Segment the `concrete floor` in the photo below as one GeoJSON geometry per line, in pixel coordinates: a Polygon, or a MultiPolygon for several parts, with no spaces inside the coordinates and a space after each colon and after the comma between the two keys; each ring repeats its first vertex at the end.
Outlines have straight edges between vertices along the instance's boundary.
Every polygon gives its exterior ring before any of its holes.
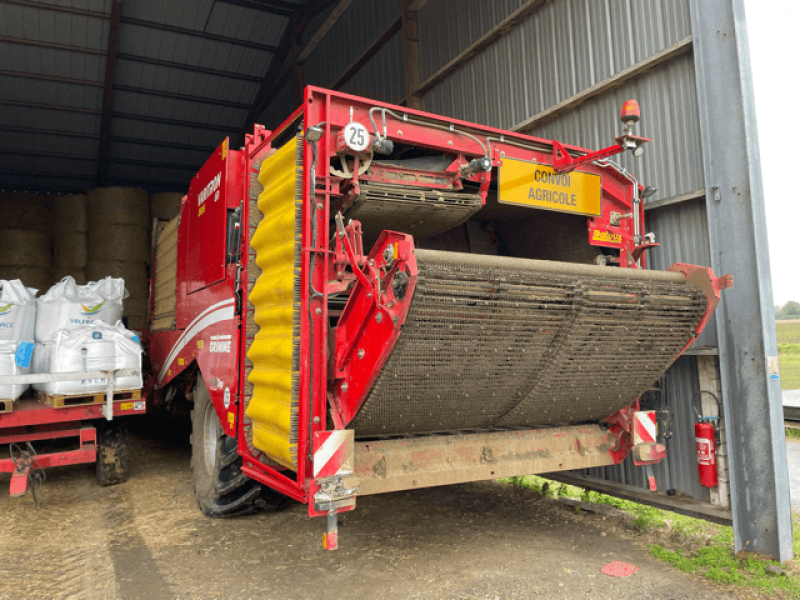
{"type": "Polygon", "coordinates": [[[679,572],[652,557],[646,547],[655,540],[640,536],[628,523],[575,510],[529,491],[491,482],[359,498],[357,510],[344,518],[340,526],[341,550],[328,553],[321,548],[323,521],[308,519],[305,506],[295,504],[283,511],[225,520],[205,519],[196,508],[188,466],[190,451],[186,436],[149,430],[142,420],[132,438],[133,462],[130,482],[112,488],[98,488],[90,465],[49,470],[41,508],[34,508],[30,497],[10,499],[6,492],[9,476],[0,475],[0,599],[50,598],[152,600],[179,598],[294,599],[454,599],[592,598],[709,599],[751,597],[679,572]],[[615,559],[636,564],[640,570],[627,580],[601,575],[600,568],[615,559]]]}

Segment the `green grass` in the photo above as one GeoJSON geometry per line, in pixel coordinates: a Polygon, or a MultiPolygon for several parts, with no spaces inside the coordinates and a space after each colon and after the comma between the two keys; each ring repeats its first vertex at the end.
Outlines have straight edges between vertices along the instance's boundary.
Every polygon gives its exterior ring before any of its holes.
{"type": "MultiPolygon", "coordinates": [[[[790,573],[783,575],[771,573],[765,569],[770,565],[780,565],[777,561],[765,560],[747,553],[733,554],[734,537],[732,528],[715,524],[610,496],[559,483],[536,476],[526,476],[500,480],[513,485],[518,489],[532,489],[545,496],[569,497],[594,503],[611,505],[631,515],[633,526],[639,530],[663,531],[669,533],[674,544],[653,544],[648,547],[652,555],[686,573],[697,574],[719,583],[742,586],[768,593],[790,598],[800,598],[800,577],[790,573]]],[[[800,556],[800,515],[793,516],[794,548],[795,555],[800,556]]]]}
{"type": "Polygon", "coordinates": [[[786,438],[789,438],[800,439],[800,429],[788,428],[786,428],[785,431],[786,438]]]}
{"type": "Polygon", "coordinates": [[[781,380],[781,388],[784,390],[791,390],[800,389],[800,322],[784,322],[776,322],[776,330],[778,342],[778,348],[780,360],[781,380]]]}
{"type": "Polygon", "coordinates": [[[788,322],[784,321],[776,323],[776,328],[778,343],[783,344],[789,343],[794,344],[800,343],[800,322],[788,322]]]}

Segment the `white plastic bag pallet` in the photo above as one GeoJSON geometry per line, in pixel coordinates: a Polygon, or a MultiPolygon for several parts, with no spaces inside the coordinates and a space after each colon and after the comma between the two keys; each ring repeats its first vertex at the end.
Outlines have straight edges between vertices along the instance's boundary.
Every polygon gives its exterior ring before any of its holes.
{"type": "Polygon", "coordinates": [[[128,296],[123,279],[110,277],[81,286],[76,284],[74,279],[68,276],[52,287],[42,296],[36,300],[37,310],[35,332],[36,343],[44,343],[59,330],[75,329],[99,321],[112,326],[123,317],[123,300],[128,296]]]}
{"type": "MultiPolygon", "coordinates": [[[[5,376],[12,376],[25,375],[30,372],[30,368],[26,368],[19,365],[16,359],[20,342],[4,340],[0,342],[0,377],[5,376]]],[[[0,399],[5,400],[17,400],[28,388],[29,384],[5,384],[0,386],[0,399]]]]}
{"type": "Polygon", "coordinates": [[[12,341],[16,342],[34,339],[34,333],[36,318],[36,307],[35,296],[38,291],[33,288],[26,288],[20,279],[13,280],[0,280],[0,341],[12,341]]]}
{"type": "MultiPolygon", "coordinates": [[[[34,355],[34,372],[51,374],[126,369],[135,369],[134,374],[117,378],[113,386],[114,391],[140,389],[143,384],[141,369],[141,347],[135,334],[125,329],[120,321],[114,327],[101,322],[96,322],[76,329],[60,330],[42,345],[37,343],[34,355]]],[[[105,392],[109,386],[108,380],[104,378],[69,381],[60,381],[34,384],[34,388],[47,394],[78,395],[105,392]]]]}

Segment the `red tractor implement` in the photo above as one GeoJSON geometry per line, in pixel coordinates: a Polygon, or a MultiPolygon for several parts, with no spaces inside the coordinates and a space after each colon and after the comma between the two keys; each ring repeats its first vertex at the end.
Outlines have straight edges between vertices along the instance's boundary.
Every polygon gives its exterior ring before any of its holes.
{"type": "Polygon", "coordinates": [[[337,547],[336,514],[353,509],[359,495],[618,464],[632,451],[636,464],[646,468],[666,455],[657,439],[653,412],[639,410],[639,398],[702,331],[729,279],[715,277],[709,268],[678,264],[665,272],[646,270],[646,250],[658,245],[645,230],[642,187],[609,157],[628,150],[639,156],[649,140],[633,135],[639,107],[627,102],[622,115],[625,129],[610,147],[596,152],[309,86],[302,106],[273,133],[258,126],[238,151],[225,140],[193,179],[178,219],[160,225],[155,255],[149,352],[156,403],[167,406],[183,398],[193,402],[192,467],[198,505],[210,517],[241,514],[291,498],[307,504],[310,516],[328,516],[326,548],[337,547]]]}

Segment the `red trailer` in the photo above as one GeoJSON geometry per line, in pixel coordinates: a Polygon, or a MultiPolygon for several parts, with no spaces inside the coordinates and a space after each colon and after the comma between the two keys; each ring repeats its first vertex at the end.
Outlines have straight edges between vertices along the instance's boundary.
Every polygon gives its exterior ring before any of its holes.
{"type": "Polygon", "coordinates": [[[208,516],[230,516],[293,499],[307,504],[310,516],[328,516],[326,548],[337,547],[336,514],[354,509],[356,496],[472,481],[618,464],[632,451],[636,464],[646,467],[664,457],[652,412],[639,410],[638,399],[704,329],[729,278],[717,278],[708,268],[677,264],[665,272],[645,270],[645,251],[658,245],[645,229],[642,186],[609,157],[628,150],[638,156],[648,140],[633,134],[639,108],[627,102],[622,114],[624,130],[611,147],[596,152],[309,86],[302,106],[273,133],[258,126],[238,151],[225,139],[192,181],[178,219],[162,226],[156,247],[149,347],[155,403],[165,407],[186,400],[193,403],[192,468],[198,505],[208,516]]]}
{"type": "MultiPolygon", "coordinates": [[[[45,468],[95,462],[97,482],[104,486],[122,483],[128,479],[129,453],[125,427],[115,418],[130,415],[145,414],[147,404],[138,390],[121,393],[110,389],[105,393],[53,399],[40,395],[36,398],[24,398],[14,402],[2,401],[3,412],[0,416],[0,446],[9,446],[10,457],[0,459],[0,473],[11,473],[10,496],[24,496],[30,482],[36,482],[45,468]],[[53,451],[42,454],[36,453],[34,447],[40,443],[76,437],[74,449],[53,451]]],[[[91,379],[103,379],[113,383],[114,377],[134,374],[127,370],[112,371],[92,371],[52,375],[38,374],[0,377],[0,385],[10,385],[91,379]]]]}

